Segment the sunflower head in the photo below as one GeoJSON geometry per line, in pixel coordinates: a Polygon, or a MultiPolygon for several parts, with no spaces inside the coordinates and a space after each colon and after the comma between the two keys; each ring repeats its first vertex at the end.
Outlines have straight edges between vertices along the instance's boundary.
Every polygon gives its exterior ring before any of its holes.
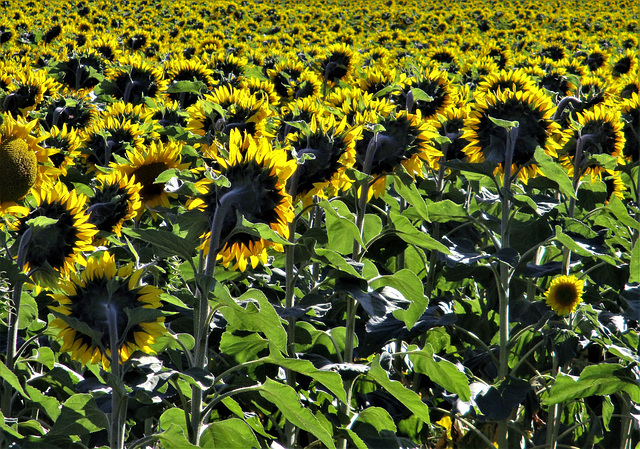
{"type": "MultiPolygon", "coordinates": [[[[266,138],[254,138],[247,134],[242,135],[239,130],[235,129],[231,131],[228,146],[228,157],[220,156],[213,146],[205,150],[206,155],[216,160],[220,167],[218,174],[224,175],[229,182],[228,186],[217,189],[213,182],[206,178],[195,184],[200,194],[187,202],[188,209],[197,209],[206,212],[210,221],[214,219],[217,210],[224,201],[229,202],[229,209],[222,218],[222,226],[220,230],[221,246],[217,256],[226,267],[233,263],[233,267],[244,271],[249,263],[254,267],[267,261],[267,248],[272,247],[281,252],[283,246],[246,232],[236,230],[238,213],[252,223],[264,223],[285,238],[289,235],[289,224],[294,215],[291,198],[285,188],[287,181],[295,169],[295,161],[288,159],[285,150],[273,148],[266,138]]],[[[210,233],[206,232],[201,247],[207,253],[210,245],[210,233]]]]}
{"type": "Polygon", "coordinates": [[[575,311],[577,307],[582,300],[583,288],[583,282],[573,275],[570,276],[562,275],[553,280],[549,288],[545,294],[547,305],[559,315],[567,315],[575,311]]]}
{"type": "Polygon", "coordinates": [[[141,185],[135,182],[127,176],[117,171],[112,171],[107,174],[101,173],[96,177],[98,184],[94,195],[89,201],[88,213],[90,214],[89,222],[95,225],[98,230],[108,232],[112,232],[120,236],[123,223],[127,220],[131,219],[138,215],[142,207],[140,196],[141,185]]]}
{"type": "Polygon", "coordinates": [[[57,316],[51,323],[51,327],[59,329],[57,337],[62,340],[61,351],[70,352],[72,358],[84,364],[101,362],[106,370],[110,366],[112,348],[111,344],[113,331],[119,354],[120,361],[124,362],[137,350],[147,353],[154,353],[151,347],[157,337],[165,332],[163,325],[164,318],[159,310],[161,289],[150,285],[139,286],[141,270],[134,272],[131,265],[118,267],[113,256],[104,251],[101,256],[90,258],[84,271],[80,274],[72,273],[69,279],[63,280],[59,288],[63,292],[50,295],[59,304],[50,308],[57,316]],[[138,322],[131,322],[127,309],[131,310],[150,309],[137,316],[143,316],[138,322]]]}

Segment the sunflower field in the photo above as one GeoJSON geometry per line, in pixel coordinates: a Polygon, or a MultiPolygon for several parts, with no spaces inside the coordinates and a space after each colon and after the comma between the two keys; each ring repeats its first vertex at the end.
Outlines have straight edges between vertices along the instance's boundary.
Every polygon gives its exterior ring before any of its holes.
{"type": "Polygon", "coordinates": [[[69,2],[4,0],[0,7],[0,449],[358,448],[482,449],[640,448],[640,5],[632,0],[609,1],[455,0],[291,1],[74,0],[69,2]]]}

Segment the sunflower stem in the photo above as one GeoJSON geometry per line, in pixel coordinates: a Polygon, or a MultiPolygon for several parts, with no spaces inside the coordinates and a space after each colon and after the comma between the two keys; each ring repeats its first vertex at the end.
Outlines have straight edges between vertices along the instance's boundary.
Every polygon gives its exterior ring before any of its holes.
{"type": "MultiPolygon", "coordinates": [[[[443,199],[443,190],[445,170],[444,162],[446,161],[449,144],[444,143],[442,147],[443,156],[441,157],[438,172],[436,183],[436,197],[435,202],[439,202],[443,199]]],[[[432,295],[435,281],[435,275],[438,253],[437,251],[431,251],[429,258],[429,268],[426,285],[425,292],[429,299],[432,295]]],[[[432,238],[438,241],[440,240],[440,223],[436,221],[433,225],[432,238]]]]}
{"type": "MultiPolygon", "coordinates": [[[[295,281],[294,274],[295,238],[296,224],[297,220],[295,214],[293,219],[289,224],[289,234],[288,241],[292,244],[287,246],[285,255],[286,259],[285,264],[286,285],[285,290],[285,307],[290,310],[294,307],[294,293],[295,281]]],[[[292,312],[287,318],[287,349],[288,357],[292,358],[296,358],[295,347],[295,341],[296,319],[292,312]]],[[[287,447],[293,449],[296,445],[296,427],[288,419],[285,423],[285,435],[287,447]]],[[[293,203],[297,194],[300,172],[299,164],[291,178],[291,182],[288,191],[293,203]]],[[[295,389],[296,385],[296,381],[295,372],[285,368],[285,374],[288,385],[295,389]]]]}
{"type": "MultiPolygon", "coordinates": [[[[556,419],[558,412],[558,404],[551,405],[548,413],[546,433],[546,447],[550,449],[556,449],[558,430],[556,423],[556,419]]],[[[555,348],[553,348],[552,357],[552,366],[551,377],[555,379],[559,373],[557,352],[555,348]]]]}
{"type": "Polygon", "coordinates": [[[126,393],[121,389],[122,385],[122,375],[120,354],[119,350],[120,346],[120,340],[117,327],[118,317],[118,312],[110,301],[105,304],[110,344],[110,369],[114,383],[111,390],[112,398],[111,424],[109,436],[110,436],[110,449],[124,449],[125,426],[127,403],[126,393]]]}
{"type": "MultiPolygon", "coordinates": [[[[572,186],[574,194],[574,196],[569,199],[569,204],[567,213],[569,220],[573,218],[575,214],[576,199],[578,191],[580,178],[582,173],[583,148],[585,141],[581,136],[576,143],[576,152],[574,157],[572,186]]],[[[563,253],[563,262],[562,273],[565,275],[569,275],[571,260],[571,250],[564,246],[563,253]]]]}
{"type": "MultiPolygon", "coordinates": [[[[499,297],[499,366],[498,379],[506,379],[509,373],[509,335],[510,331],[509,312],[511,269],[507,263],[500,261],[500,281],[502,293],[499,297]]],[[[509,223],[511,204],[511,185],[513,156],[519,129],[519,125],[505,129],[507,135],[503,179],[503,187],[501,191],[501,249],[510,248],[509,233],[509,223]]],[[[498,421],[498,448],[508,448],[508,418],[498,421]]]]}

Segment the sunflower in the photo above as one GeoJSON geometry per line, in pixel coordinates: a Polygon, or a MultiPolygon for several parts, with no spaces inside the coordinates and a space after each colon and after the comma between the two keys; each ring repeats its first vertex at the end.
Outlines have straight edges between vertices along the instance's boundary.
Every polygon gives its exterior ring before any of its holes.
{"type": "Polygon", "coordinates": [[[613,77],[619,77],[624,75],[636,73],[638,69],[638,58],[637,53],[630,49],[626,49],[622,55],[615,59],[611,67],[612,71],[611,73],[613,77]]]}
{"type": "MultiPolygon", "coordinates": [[[[588,159],[590,155],[605,154],[617,157],[620,164],[625,164],[624,150],[625,146],[625,139],[621,117],[620,110],[611,105],[599,104],[592,109],[577,114],[577,120],[571,123],[571,127],[567,132],[568,137],[563,147],[559,161],[566,169],[571,177],[574,172],[574,158],[576,154],[576,148],[579,138],[582,142],[582,149],[584,156],[588,159]]],[[[588,165],[583,174],[590,174],[592,179],[599,178],[605,171],[604,167],[600,166],[592,160],[588,160],[588,165]]]]}
{"type": "Polygon", "coordinates": [[[125,119],[119,119],[115,117],[103,115],[94,121],[82,134],[83,145],[81,151],[84,160],[92,170],[95,165],[105,167],[113,162],[117,162],[116,157],[124,157],[128,150],[142,150],[144,147],[144,133],[138,124],[125,119]]]}
{"type": "Polygon", "coordinates": [[[575,311],[582,300],[583,288],[583,282],[573,275],[570,276],[562,275],[553,280],[549,288],[545,294],[547,305],[559,315],[567,315],[575,311]]]}
{"type": "Polygon", "coordinates": [[[51,98],[47,101],[39,108],[39,113],[44,117],[39,121],[45,129],[50,130],[54,127],[61,127],[64,123],[71,129],[82,130],[87,127],[97,114],[95,106],[81,98],[76,96],[57,96],[51,98]]]}
{"type": "Polygon", "coordinates": [[[276,137],[281,141],[291,132],[295,131],[295,128],[286,122],[293,122],[302,121],[308,124],[311,123],[313,118],[322,116],[326,111],[318,101],[316,98],[301,98],[282,106],[279,115],[281,123],[276,137]]]}
{"type": "Polygon", "coordinates": [[[424,121],[435,117],[449,106],[453,104],[454,96],[454,91],[448,78],[447,73],[435,68],[426,68],[424,72],[409,78],[405,82],[405,87],[397,99],[396,102],[401,109],[407,109],[408,112],[414,114],[419,110],[424,121]],[[412,91],[413,88],[418,88],[432,98],[428,100],[416,98],[412,91]]]}
{"type": "Polygon", "coordinates": [[[616,79],[614,85],[612,89],[615,93],[618,96],[622,99],[628,99],[632,97],[634,93],[640,95],[640,78],[636,76],[625,75],[616,79]]]}
{"type": "Polygon", "coordinates": [[[52,78],[47,75],[45,71],[41,70],[36,71],[26,67],[13,74],[14,82],[10,91],[5,95],[0,98],[0,109],[4,112],[8,112],[15,116],[24,115],[28,112],[35,109],[44,101],[46,97],[53,96],[58,92],[60,85],[52,78]]]}
{"type": "Polygon", "coordinates": [[[311,121],[308,134],[301,131],[288,135],[287,139],[295,156],[299,157],[305,154],[312,154],[314,158],[305,160],[297,166],[298,174],[297,195],[295,200],[302,200],[305,205],[310,202],[314,195],[325,197],[326,195],[331,196],[350,187],[353,182],[344,171],[355,164],[355,144],[361,133],[361,126],[348,128],[346,118],[337,123],[333,114],[327,118],[313,117],[311,121]]]}
{"type": "Polygon", "coordinates": [[[536,148],[539,146],[550,155],[556,156],[560,129],[559,125],[551,120],[555,107],[550,99],[538,89],[526,91],[499,90],[480,97],[474,105],[466,122],[462,138],[467,139],[470,144],[463,150],[471,162],[480,162],[488,160],[501,164],[502,170],[506,155],[506,130],[492,122],[490,118],[494,118],[509,121],[517,121],[519,125],[517,137],[514,148],[512,173],[518,172],[520,179],[524,182],[538,173],[537,167],[530,164],[536,148]]]}
{"type": "Polygon", "coordinates": [[[222,86],[215,90],[212,95],[205,95],[204,99],[186,109],[190,116],[187,129],[196,135],[205,137],[205,145],[210,145],[216,137],[228,136],[232,129],[239,129],[255,136],[266,135],[266,120],[272,113],[266,100],[260,99],[255,95],[251,95],[248,90],[222,86]],[[224,111],[222,116],[220,110],[224,111]]]}
{"type": "Polygon", "coordinates": [[[503,91],[507,90],[518,91],[526,91],[535,89],[535,83],[522,68],[516,70],[501,70],[498,72],[492,73],[484,77],[477,87],[474,95],[485,94],[491,92],[495,92],[499,89],[503,91]]]}
{"type": "Polygon", "coordinates": [[[79,147],[83,144],[75,129],[69,129],[66,123],[62,123],[62,129],[57,126],[52,127],[49,132],[44,133],[42,137],[41,146],[49,151],[49,157],[54,167],[58,170],[60,175],[66,176],[68,168],[74,165],[75,161],[80,155],[79,147]]]}
{"type": "Polygon", "coordinates": [[[49,151],[41,146],[42,138],[38,138],[33,135],[33,131],[37,124],[37,120],[28,122],[20,116],[16,121],[10,114],[1,114],[0,119],[1,123],[0,128],[0,214],[3,214],[8,207],[15,206],[15,202],[26,196],[33,187],[38,187],[55,175],[49,166],[49,151]]]}
{"type": "Polygon", "coordinates": [[[113,256],[104,251],[101,256],[89,258],[84,271],[80,274],[73,272],[69,279],[65,279],[60,286],[61,293],[50,294],[59,305],[49,307],[58,316],[49,323],[54,328],[58,328],[57,338],[62,340],[61,351],[70,352],[72,358],[84,364],[101,362],[106,370],[110,366],[112,345],[109,331],[115,327],[120,361],[125,362],[137,350],[147,353],[154,353],[151,347],[155,342],[155,338],[167,332],[162,324],[164,320],[160,313],[150,314],[144,321],[131,323],[125,310],[148,309],[156,309],[160,307],[161,290],[151,285],[138,286],[143,270],[134,271],[132,264],[118,268],[113,256]],[[89,329],[92,335],[82,332],[83,327],[89,329]]]}
{"type": "Polygon", "coordinates": [[[243,78],[245,69],[248,64],[248,59],[241,56],[239,57],[230,53],[225,53],[218,52],[203,57],[203,61],[213,72],[213,79],[217,82],[224,84],[238,85],[239,81],[243,78]]]}
{"type": "MultiPolygon", "coordinates": [[[[217,173],[226,177],[230,186],[217,188],[207,177],[195,184],[200,194],[187,202],[187,208],[203,210],[212,221],[216,210],[227,194],[233,202],[232,208],[252,223],[265,223],[284,238],[289,238],[289,224],[294,216],[291,198],[285,189],[287,181],[295,170],[296,164],[294,160],[288,160],[285,150],[273,149],[266,138],[255,138],[247,134],[242,135],[238,129],[231,130],[228,146],[228,158],[218,154],[214,146],[205,149],[205,155],[216,160],[220,167],[217,173]]],[[[226,267],[233,263],[233,267],[244,271],[249,263],[254,268],[261,262],[266,264],[267,258],[266,248],[271,247],[278,251],[284,250],[281,245],[244,232],[233,232],[236,226],[236,213],[226,212],[221,231],[221,248],[217,256],[226,267]]],[[[207,253],[209,248],[210,233],[206,232],[200,249],[207,253]]]]}
{"type": "Polygon", "coordinates": [[[246,78],[243,78],[240,83],[240,87],[249,91],[251,95],[256,95],[260,99],[266,99],[269,105],[274,107],[280,103],[280,97],[275,89],[275,85],[269,80],[263,80],[253,77],[246,78]]]}
{"type": "Polygon", "coordinates": [[[293,99],[301,74],[306,70],[304,64],[298,60],[292,57],[277,61],[272,68],[265,68],[266,73],[270,81],[272,82],[277,93],[282,99],[287,101],[293,99]]]}
{"type": "Polygon", "coordinates": [[[116,234],[120,236],[123,223],[134,218],[141,213],[142,205],[140,194],[142,186],[126,175],[115,170],[108,173],[99,173],[96,177],[97,184],[95,192],[88,205],[89,223],[93,224],[98,230],[116,234]]]}
{"type": "Polygon", "coordinates": [[[15,230],[26,241],[21,243],[24,253],[17,256],[25,262],[23,268],[25,272],[36,270],[35,276],[37,282],[40,269],[45,273],[52,269],[58,272],[64,276],[75,269],[75,264],[85,265],[86,261],[81,252],[93,249],[92,240],[98,229],[88,222],[89,216],[85,210],[86,196],[76,194],[75,190],[69,192],[63,183],[59,182],[52,186],[46,185],[32,190],[34,205],[25,215],[11,224],[11,228],[15,230]],[[31,227],[30,221],[45,216],[44,222],[36,227],[31,227]]]}
{"type": "Polygon", "coordinates": [[[100,54],[95,51],[83,51],[73,53],[64,59],[57,62],[51,66],[50,73],[57,77],[64,86],[67,92],[73,92],[80,96],[87,94],[103,79],[104,63],[100,54]]]}
{"type": "Polygon", "coordinates": [[[403,110],[396,114],[392,114],[385,118],[372,114],[359,117],[356,121],[363,125],[362,139],[356,141],[356,161],[355,168],[361,171],[365,169],[364,164],[367,152],[372,140],[375,139],[374,153],[369,173],[376,179],[368,193],[376,197],[382,194],[386,186],[386,174],[392,172],[397,166],[401,165],[413,176],[422,174],[424,162],[431,168],[443,154],[432,146],[431,140],[438,135],[418,115],[410,114],[403,110]],[[381,124],[385,130],[375,133],[366,125],[381,124]]]}
{"type": "MultiPolygon", "coordinates": [[[[462,138],[464,125],[465,121],[468,117],[469,113],[469,107],[459,107],[461,108],[451,107],[447,108],[442,114],[438,116],[435,126],[436,130],[441,136],[449,138],[451,143],[447,144],[447,150],[445,155],[445,160],[462,159],[465,157],[463,150],[469,143],[466,139],[462,138]]],[[[434,143],[434,147],[444,153],[442,144],[434,143]]]]}
{"type": "Polygon", "coordinates": [[[347,88],[343,89],[338,87],[326,98],[326,105],[337,110],[337,114],[342,117],[346,117],[349,124],[355,125],[356,117],[371,114],[377,114],[383,116],[387,116],[397,107],[386,98],[378,98],[374,99],[372,94],[367,93],[358,88],[347,88]]]}
{"type": "MultiPolygon", "coordinates": [[[[126,156],[128,163],[122,164],[112,163],[111,167],[123,175],[128,175],[135,182],[140,184],[141,188],[139,193],[142,200],[155,218],[155,211],[156,207],[170,208],[169,198],[177,195],[165,192],[163,183],[155,183],[156,178],[163,172],[169,169],[175,168],[180,170],[188,168],[188,164],[181,162],[182,143],[170,141],[166,143],[158,142],[152,142],[145,150],[128,150],[126,156]]],[[[144,210],[139,209],[138,217],[144,210]]]]}
{"type": "MultiPolygon", "coordinates": [[[[165,77],[169,82],[169,87],[173,84],[183,81],[199,82],[203,83],[206,89],[211,89],[215,85],[214,76],[214,71],[209,68],[205,63],[194,58],[189,60],[180,58],[171,60],[165,65],[165,77]]],[[[168,98],[174,101],[178,101],[181,107],[185,108],[195,103],[199,97],[198,93],[182,91],[184,92],[168,92],[168,98]]]]}
{"type": "Polygon", "coordinates": [[[359,86],[363,91],[374,95],[395,83],[402,85],[406,78],[406,74],[402,72],[399,76],[395,68],[385,67],[374,66],[370,67],[365,67],[359,77],[359,86]]]}
{"type": "Polygon", "coordinates": [[[624,156],[633,162],[637,162],[640,158],[640,96],[638,93],[634,93],[630,98],[623,101],[620,107],[621,116],[624,122],[624,131],[625,139],[624,156]]]}
{"type": "Polygon", "coordinates": [[[105,86],[106,93],[110,94],[117,99],[135,104],[139,104],[143,102],[145,98],[155,98],[161,93],[165,91],[167,86],[167,81],[164,79],[162,69],[156,65],[146,63],[138,53],[122,57],[114,68],[107,69],[107,77],[111,82],[105,86]]]}

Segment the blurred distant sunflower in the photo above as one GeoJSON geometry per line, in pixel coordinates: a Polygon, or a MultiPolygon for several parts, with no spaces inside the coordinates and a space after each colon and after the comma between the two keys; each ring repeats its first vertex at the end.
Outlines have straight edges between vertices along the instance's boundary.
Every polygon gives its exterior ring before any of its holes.
{"type": "MultiPolygon", "coordinates": [[[[569,136],[565,143],[559,160],[571,177],[574,172],[574,160],[578,138],[583,140],[582,150],[587,162],[590,155],[605,154],[617,157],[619,163],[624,164],[625,160],[624,152],[625,140],[620,112],[617,108],[611,105],[600,104],[589,110],[577,114],[577,120],[571,123],[571,127],[567,134],[569,136]]],[[[586,168],[584,174],[590,174],[592,178],[599,178],[605,172],[605,168],[590,161],[590,165],[586,168]]]]}
{"type": "Polygon", "coordinates": [[[534,82],[526,73],[523,69],[518,69],[516,70],[502,70],[498,72],[490,74],[483,78],[476,88],[475,95],[483,93],[495,92],[499,89],[502,91],[508,90],[517,91],[525,91],[534,89],[536,86],[534,82]]]}
{"type": "Polygon", "coordinates": [[[124,222],[134,218],[140,213],[143,206],[140,197],[140,191],[142,186],[126,175],[115,170],[108,173],[99,173],[96,177],[97,184],[94,195],[90,198],[88,203],[89,223],[93,224],[100,231],[121,235],[121,230],[124,222]]]}
{"type": "Polygon", "coordinates": [[[306,70],[305,66],[299,60],[291,58],[286,58],[276,62],[272,68],[267,68],[266,73],[269,79],[273,84],[276,91],[283,101],[293,99],[301,74],[306,70]]]}
{"type": "Polygon", "coordinates": [[[619,77],[624,75],[631,74],[635,73],[638,69],[638,57],[637,52],[635,52],[630,49],[626,49],[622,55],[616,58],[612,64],[612,75],[615,77],[619,77]]]}
{"type": "Polygon", "coordinates": [[[431,168],[443,154],[433,147],[431,141],[437,135],[419,116],[402,111],[384,118],[372,116],[364,117],[361,123],[363,127],[362,138],[356,142],[356,169],[363,171],[367,150],[371,142],[375,138],[374,151],[370,173],[376,179],[369,191],[371,195],[378,197],[384,190],[386,186],[386,174],[392,172],[397,166],[402,165],[412,176],[422,175],[424,163],[431,168]],[[381,124],[385,130],[376,134],[367,128],[366,124],[381,124]]]}
{"type": "Polygon", "coordinates": [[[359,76],[359,87],[365,92],[375,95],[380,91],[396,82],[396,78],[399,84],[402,84],[407,75],[403,73],[398,77],[396,69],[392,67],[385,67],[373,66],[371,67],[365,67],[362,72],[361,76],[359,76]]]}
{"type": "Polygon", "coordinates": [[[310,70],[305,70],[300,75],[294,87],[293,99],[308,98],[315,98],[320,94],[322,87],[322,83],[316,74],[310,70]]]}
{"type": "Polygon", "coordinates": [[[596,47],[583,59],[583,64],[588,67],[590,71],[594,72],[605,65],[608,60],[608,53],[600,48],[596,47]]]}
{"type": "Polygon", "coordinates": [[[92,40],[89,44],[89,49],[94,50],[99,54],[100,54],[104,61],[108,61],[111,62],[117,59],[122,53],[121,47],[116,37],[106,33],[102,34],[95,34],[92,40]]]}
{"type": "Polygon", "coordinates": [[[364,92],[358,88],[336,88],[332,93],[327,96],[326,101],[327,105],[337,109],[339,115],[346,117],[349,124],[355,125],[355,118],[359,115],[372,113],[387,116],[397,107],[386,98],[378,98],[374,99],[372,94],[364,92]]]}
{"type": "Polygon", "coordinates": [[[117,99],[134,104],[139,104],[143,102],[145,98],[155,98],[161,93],[165,91],[167,86],[167,81],[164,79],[162,69],[158,66],[145,62],[139,54],[132,54],[121,58],[116,65],[112,68],[107,69],[106,75],[110,82],[105,87],[106,93],[110,94],[117,99]]]}
{"type": "Polygon", "coordinates": [[[549,288],[545,294],[547,305],[558,314],[562,316],[574,312],[582,300],[583,288],[583,282],[573,275],[570,276],[562,275],[553,280],[549,288]]]}
{"type": "Polygon", "coordinates": [[[468,146],[463,150],[471,162],[480,162],[487,160],[500,164],[499,170],[504,170],[507,134],[505,129],[493,123],[490,118],[519,122],[519,129],[514,149],[512,173],[519,169],[518,176],[524,182],[538,173],[537,167],[530,163],[538,145],[551,156],[556,156],[560,128],[558,124],[551,120],[555,107],[550,99],[537,89],[528,91],[499,91],[482,96],[473,106],[461,137],[469,141],[468,146]]]}
{"type": "Polygon", "coordinates": [[[248,64],[248,59],[242,56],[238,56],[230,53],[217,52],[210,55],[203,56],[203,61],[213,72],[212,76],[215,81],[223,84],[229,84],[237,87],[241,79],[243,78],[245,69],[248,64]]]}
{"type": "Polygon", "coordinates": [[[469,85],[472,90],[479,84],[479,82],[489,74],[499,72],[499,67],[496,63],[495,60],[489,57],[475,58],[477,57],[470,57],[460,70],[462,84],[469,85]]]}
{"type": "Polygon", "coordinates": [[[1,123],[0,128],[0,215],[4,213],[7,208],[15,205],[15,202],[26,196],[33,187],[37,187],[50,178],[51,174],[50,168],[46,165],[49,161],[49,152],[40,145],[42,138],[35,137],[32,132],[37,125],[37,120],[28,122],[20,116],[16,121],[10,114],[1,114],[0,119],[1,123]]]}
{"type": "Polygon", "coordinates": [[[61,352],[71,352],[71,357],[85,365],[89,363],[102,363],[106,370],[110,365],[111,355],[110,320],[112,330],[115,326],[120,361],[124,362],[137,350],[147,353],[154,353],[151,347],[155,342],[155,338],[167,332],[162,325],[164,318],[159,314],[151,314],[141,322],[130,323],[126,310],[147,309],[156,309],[160,307],[161,290],[151,285],[137,286],[143,270],[134,271],[131,264],[118,268],[113,256],[104,251],[100,257],[90,258],[84,271],[80,274],[73,272],[68,280],[64,280],[59,287],[62,292],[50,295],[59,305],[49,308],[59,316],[50,322],[53,328],[60,329],[56,337],[62,340],[61,352]],[[74,325],[76,320],[90,329],[94,335],[88,335],[74,325]]]}
{"type": "MultiPolygon", "coordinates": [[[[226,177],[231,185],[219,189],[207,178],[195,183],[200,195],[188,201],[186,206],[190,209],[198,209],[206,212],[211,222],[220,203],[226,195],[230,195],[232,209],[225,215],[221,232],[221,247],[217,256],[226,267],[233,263],[233,267],[244,271],[248,263],[253,267],[267,261],[267,248],[271,247],[278,251],[284,250],[281,245],[244,232],[232,232],[236,226],[236,211],[252,223],[265,223],[284,238],[289,238],[289,224],[294,216],[291,198],[286,191],[286,183],[295,170],[296,161],[287,159],[286,151],[279,149],[272,149],[267,138],[255,138],[246,134],[242,136],[239,130],[235,129],[231,131],[228,147],[228,157],[220,156],[213,145],[204,153],[218,162],[220,168],[218,173],[226,177]]],[[[206,232],[200,249],[208,253],[210,233],[206,232]]]]}
{"type": "Polygon", "coordinates": [[[241,89],[247,89],[252,95],[256,95],[260,99],[266,99],[271,106],[275,106],[279,104],[280,98],[277,92],[276,92],[274,84],[269,80],[263,80],[254,77],[242,78],[240,85],[241,89]]]}
{"type": "Polygon", "coordinates": [[[621,117],[622,117],[624,124],[624,131],[625,141],[624,154],[625,158],[629,158],[633,162],[637,162],[640,158],[640,94],[634,93],[629,99],[625,99],[620,106],[621,117]]]}
{"type": "Polygon", "coordinates": [[[576,87],[567,75],[567,70],[561,67],[557,67],[546,71],[544,75],[543,74],[538,82],[538,87],[546,89],[557,94],[562,97],[570,95],[575,91],[576,87]]]}
{"type": "Polygon", "coordinates": [[[286,122],[292,122],[303,121],[309,125],[314,117],[323,115],[325,111],[316,98],[301,98],[282,106],[280,112],[279,116],[281,123],[276,137],[281,141],[291,132],[295,131],[295,128],[286,122]]]}
{"type": "Polygon", "coordinates": [[[636,76],[625,75],[616,79],[612,87],[612,91],[616,94],[623,99],[628,99],[632,97],[634,93],[640,95],[640,78],[636,76]]]}
{"type": "Polygon", "coordinates": [[[295,200],[301,199],[306,205],[314,195],[323,196],[333,196],[338,192],[349,188],[353,181],[346,175],[345,170],[353,166],[355,162],[355,144],[361,132],[360,126],[348,129],[345,117],[337,124],[333,115],[325,119],[314,117],[311,121],[309,128],[311,132],[307,134],[301,131],[291,134],[287,138],[292,147],[293,156],[299,157],[305,154],[311,154],[315,158],[306,160],[301,164],[297,166],[298,174],[297,195],[295,200]]]}
{"type": "MultiPolygon", "coordinates": [[[[126,156],[129,162],[125,164],[112,163],[112,168],[121,173],[129,176],[133,181],[141,185],[140,197],[155,218],[155,211],[156,207],[170,208],[170,203],[169,199],[177,196],[164,190],[165,183],[155,183],[156,178],[164,171],[174,168],[181,170],[188,168],[189,164],[181,162],[182,143],[171,141],[165,143],[153,141],[145,150],[128,150],[126,156]]],[[[142,213],[143,209],[139,210],[138,216],[142,213]]]]}
{"type": "Polygon", "coordinates": [[[51,268],[64,276],[75,269],[75,264],[85,265],[86,261],[81,252],[93,250],[92,240],[97,230],[92,224],[88,223],[89,215],[85,212],[86,196],[76,194],[75,190],[69,192],[63,183],[59,182],[52,186],[48,185],[32,190],[34,204],[23,217],[10,225],[25,241],[21,242],[23,254],[18,255],[24,262],[24,271],[37,270],[34,276],[38,282],[39,270],[45,275],[51,268]],[[46,219],[44,223],[40,223],[35,227],[31,227],[31,221],[42,217],[46,219]]]}

